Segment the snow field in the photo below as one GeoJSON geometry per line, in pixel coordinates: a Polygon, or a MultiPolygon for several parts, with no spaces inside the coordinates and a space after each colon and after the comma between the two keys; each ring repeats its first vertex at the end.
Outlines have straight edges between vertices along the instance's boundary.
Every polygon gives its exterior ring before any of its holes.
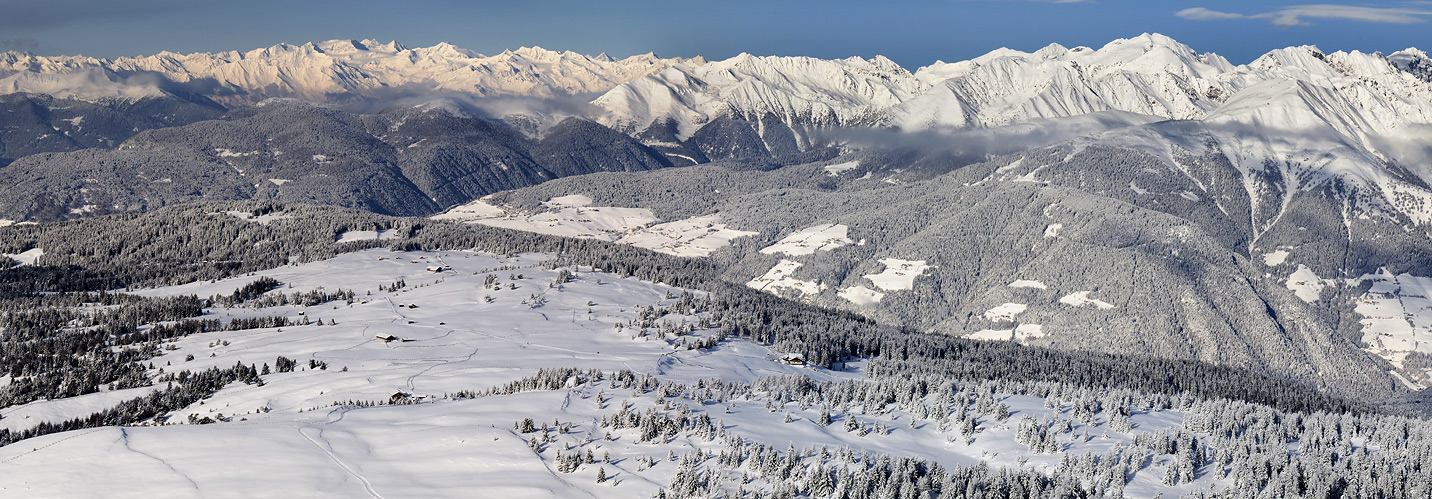
{"type": "Polygon", "coordinates": [[[0,254],[0,255],[16,261],[20,265],[34,265],[37,260],[45,254],[43,248],[33,248],[17,254],[0,254]]]}
{"type": "Polygon", "coordinates": [[[1040,281],[1019,279],[1008,284],[1008,287],[1015,288],[1030,288],[1043,290],[1048,289],[1046,285],[1040,281]]]}
{"type": "MultiPolygon", "coordinates": [[[[903,260],[891,258],[883,258],[878,261],[884,266],[882,272],[875,274],[867,274],[863,276],[882,292],[871,289],[863,285],[852,286],[838,291],[837,296],[859,306],[865,306],[880,302],[888,292],[913,289],[913,281],[926,270],[930,268],[923,260],[903,260]]],[[[865,244],[863,239],[860,244],[865,244]]]]}
{"type": "Polygon", "coordinates": [[[1323,289],[1330,285],[1335,285],[1336,281],[1329,279],[1322,279],[1306,265],[1299,264],[1297,270],[1290,274],[1286,281],[1286,287],[1294,292],[1297,297],[1306,302],[1311,303],[1318,300],[1323,289]]]}
{"type": "Polygon", "coordinates": [[[1280,249],[1271,252],[1265,253],[1262,258],[1265,265],[1270,267],[1280,265],[1284,263],[1290,254],[1289,250],[1280,249]]]}
{"type": "Polygon", "coordinates": [[[789,256],[800,256],[811,255],[818,251],[830,251],[854,243],[848,236],[848,227],[840,224],[821,224],[799,230],[782,239],[775,244],[762,249],[760,253],[769,255],[780,254],[785,254],[789,256]]]}
{"type": "Polygon", "coordinates": [[[1022,342],[1029,339],[1045,337],[1041,324],[1021,324],[1012,329],[1003,329],[997,330],[989,329],[981,330],[964,336],[969,339],[989,341],[1015,341],[1022,342]]]}
{"type": "MultiPolygon", "coordinates": [[[[1354,312],[1361,314],[1362,336],[1361,341],[1367,351],[1386,359],[1399,368],[1404,368],[1404,360],[1412,351],[1432,355],[1432,278],[1402,274],[1394,275],[1381,268],[1378,273],[1365,275],[1351,282],[1355,284],[1371,280],[1372,285],[1367,292],[1356,298],[1354,312]]],[[[1408,382],[1420,389],[1432,382],[1432,370],[1424,370],[1421,376],[1408,382]]]]}
{"type": "Polygon", "coordinates": [[[290,219],[294,216],[280,213],[272,213],[259,216],[255,216],[253,213],[241,211],[226,211],[224,214],[243,220],[255,223],[266,224],[275,220],[290,219]]]}
{"type": "Polygon", "coordinates": [[[1074,307],[1081,307],[1087,305],[1091,305],[1099,309],[1112,309],[1116,306],[1098,299],[1090,298],[1087,296],[1094,291],[1078,291],[1064,296],[1059,299],[1059,302],[1074,307]]]}
{"type": "Polygon", "coordinates": [[[892,258],[883,258],[878,261],[886,267],[880,274],[870,274],[863,276],[869,280],[878,288],[888,291],[908,290],[913,288],[913,281],[931,267],[927,265],[925,260],[903,260],[892,258]]]}
{"type": "Polygon", "coordinates": [[[827,165],[823,167],[829,176],[836,177],[847,171],[858,168],[860,164],[859,161],[852,161],[836,164],[827,165]]]}
{"type": "Polygon", "coordinates": [[[457,207],[431,218],[445,220],[454,220],[526,231],[570,237],[598,239],[632,245],[676,256],[691,257],[703,257],[730,244],[736,238],[757,235],[757,232],[735,230],[720,222],[719,213],[658,224],[659,220],[646,208],[590,207],[592,200],[584,195],[570,195],[551,199],[543,204],[553,210],[531,215],[515,213],[479,200],[457,207]]]}
{"type": "Polygon", "coordinates": [[[993,322],[1010,322],[1014,321],[1016,316],[1024,312],[1027,308],[1027,304],[1015,303],[1005,303],[988,309],[983,315],[986,320],[993,322]]]}
{"type": "Polygon", "coordinates": [[[804,264],[790,260],[783,259],[763,275],[745,283],[749,287],[762,291],[773,292],[784,289],[792,290],[804,295],[814,295],[825,289],[824,285],[814,281],[808,281],[797,279],[791,275],[804,264]]]}
{"type": "Polygon", "coordinates": [[[625,236],[617,242],[677,256],[688,257],[702,257],[707,256],[720,249],[731,245],[733,239],[758,235],[758,232],[730,229],[726,224],[720,223],[721,218],[719,213],[666,223],[652,225],[636,232],[625,236]]]}
{"type": "Polygon", "coordinates": [[[90,414],[114,406],[120,402],[149,394],[154,391],[155,387],[134,388],[100,392],[54,400],[40,400],[17,406],[13,406],[0,409],[0,428],[16,431],[27,429],[42,423],[59,423],[76,417],[90,414]]]}
{"type": "Polygon", "coordinates": [[[395,229],[384,229],[380,230],[369,231],[365,230],[361,231],[346,231],[339,236],[336,242],[340,243],[347,242],[374,240],[385,240],[396,239],[399,232],[395,229]]]}
{"type": "Polygon", "coordinates": [[[854,286],[838,291],[837,296],[853,303],[861,306],[874,304],[880,302],[886,294],[863,286],[854,286]]]}

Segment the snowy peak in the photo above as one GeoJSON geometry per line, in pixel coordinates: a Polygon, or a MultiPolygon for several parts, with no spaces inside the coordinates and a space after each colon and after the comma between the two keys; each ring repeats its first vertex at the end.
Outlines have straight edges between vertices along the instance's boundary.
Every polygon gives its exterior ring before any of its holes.
{"type": "Polygon", "coordinates": [[[1298,69],[1320,75],[1331,75],[1330,68],[1327,64],[1327,55],[1317,47],[1310,45],[1274,49],[1247,65],[1250,69],[1262,71],[1282,71],[1292,69],[1298,69]]]}
{"type": "MultiPolygon", "coordinates": [[[[998,127],[1035,120],[1117,111],[1175,120],[1200,120],[1241,92],[1269,81],[1295,81],[1310,84],[1298,99],[1297,111],[1345,134],[1353,144],[1370,145],[1369,137],[1412,124],[1431,123],[1428,83],[1432,81],[1432,64],[1424,53],[1413,48],[1390,56],[1352,52],[1326,53],[1311,45],[1274,50],[1247,65],[1236,66],[1217,54],[1200,53],[1165,35],[1149,33],[1110,42],[1097,49],[1051,44],[1032,53],[1002,48],[967,61],[933,63],[912,73],[882,57],[827,60],[798,57],[763,57],[745,54],[690,69],[683,74],[659,73],[623,84],[593,102],[608,112],[603,122],[631,131],[674,120],[685,135],[719,116],[755,120],[774,115],[791,128],[834,126],[886,125],[905,129],[998,127]]],[[[1258,96],[1277,98],[1260,90],[1239,101],[1256,103],[1258,96]]],[[[1258,121],[1282,122],[1274,109],[1258,121]]],[[[1234,107],[1219,113],[1226,120],[1234,107]]]]}

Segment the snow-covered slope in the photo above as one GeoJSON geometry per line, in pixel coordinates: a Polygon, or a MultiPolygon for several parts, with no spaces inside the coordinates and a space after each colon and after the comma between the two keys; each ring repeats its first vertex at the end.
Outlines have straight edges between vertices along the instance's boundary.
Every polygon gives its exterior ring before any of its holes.
{"type": "MultiPolygon", "coordinates": [[[[298,45],[282,44],[252,51],[184,54],[165,52],[150,56],[120,58],[112,60],[77,57],[42,57],[16,53],[0,54],[0,75],[25,74],[61,74],[98,69],[123,74],[142,74],[160,77],[176,83],[209,88],[203,92],[228,105],[251,104],[270,97],[296,97],[320,102],[355,97],[382,98],[449,93],[481,97],[512,95],[545,98],[606,91],[616,85],[658,71],[677,62],[696,66],[705,61],[664,59],[648,53],[618,60],[604,55],[591,56],[532,47],[486,56],[445,43],[425,48],[407,48],[396,42],[382,43],[372,40],[336,40],[298,45]]],[[[42,91],[11,88],[5,85],[4,91],[42,91]]]]}

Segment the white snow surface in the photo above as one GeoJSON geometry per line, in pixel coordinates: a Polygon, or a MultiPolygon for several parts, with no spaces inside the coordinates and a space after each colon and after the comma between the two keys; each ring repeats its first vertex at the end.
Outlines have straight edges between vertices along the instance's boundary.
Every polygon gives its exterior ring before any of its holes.
{"type": "Polygon", "coordinates": [[[280,213],[269,213],[264,215],[256,216],[252,213],[243,211],[227,211],[223,213],[236,218],[255,223],[263,224],[267,224],[273,221],[278,220],[293,219],[292,215],[280,213]]]}
{"type": "Polygon", "coordinates": [[[881,301],[886,294],[863,286],[853,286],[839,290],[837,296],[854,304],[862,306],[875,304],[881,301]]]}
{"type": "Polygon", "coordinates": [[[1059,223],[1053,223],[1046,227],[1043,234],[1045,238],[1058,238],[1058,232],[1063,228],[1063,224],[1059,223]]]}
{"type": "Polygon", "coordinates": [[[547,206],[556,208],[571,207],[581,207],[590,206],[593,202],[590,197],[582,194],[573,194],[571,195],[561,196],[550,199],[542,204],[547,206]]]}
{"type": "Polygon", "coordinates": [[[1012,341],[1023,342],[1030,339],[1045,337],[1041,324],[1021,324],[1012,329],[984,329],[964,336],[969,339],[989,341],[1012,341]]]}
{"type": "Polygon", "coordinates": [[[1078,307],[1090,305],[1100,309],[1111,309],[1116,306],[1098,299],[1093,299],[1088,296],[1093,291],[1077,291],[1064,296],[1059,299],[1059,302],[1074,307],[1078,307]]]}
{"type": "Polygon", "coordinates": [[[914,280],[931,267],[923,260],[904,260],[892,258],[883,258],[878,261],[885,266],[884,270],[877,274],[868,274],[863,276],[878,288],[887,291],[893,291],[913,289],[914,280]]]}
{"type": "Polygon", "coordinates": [[[988,309],[983,315],[985,319],[991,322],[1010,322],[1014,321],[1016,317],[1027,309],[1028,305],[1020,303],[1005,303],[988,309]]]}
{"type": "Polygon", "coordinates": [[[16,431],[28,429],[42,423],[60,423],[74,418],[81,417],[112,407],[123,401],[147,395],[157,389],[154,387],[134,388],[100,392],[54,400],[40,400],[21,405],[0,409],[0,428],[16,431]]]}
{"type": "Polygon", "coordinates": [[[44,250],[41,248],[33,248],[17,254],[6,254],[0,255],[1,256],[7,257],[15,261],[20,265],[34,265],[37,260],[45,254],[44,250]]]}
{"type": "Polygon", "coordinates": [[[746,283],[748,287],[762,291],[775,292],[782,290],[791,290],[803,295],[816,295],[827,287],[823,284],[813,281],[800,280],[792,277],[793,273],[804,264],[795,261],[782,259],[762,276],[757,277],[746,283]]]}
{"type": "Polygon", "coordinates": [[[616,242],[683,257],[705,257],[720,249],[731,245],[732,239],[758,235],[758,232],[735,230],[722,223],[719,213],[648,226],[636,232],[625,236],[616,242]]]}
{"type": "Polygon", "coordinates": [[[1043,283],[1036,280],[1029,280],[1019,279],[1008,284],[1008,287],[1015,288],[1024,288],[1045,289],[1049,288],[1043,283]]]}
{"type": "MultiPolygon", "coordinates": [[[[1409,353],[1416,352],[1432,355],[1432,278],[1405,274],[1392,274],[1385,269],[1380,269],[1376,274],[1368,274],[1352,281],[1352,285],[1369,281],[1373,284],[1367,292],[1355,298],[1355,312],[1364,317],[1360,320],[1363,334],[1361,340],[1366,350],[1389,361],[1399,368],[1404,367],[1403,362],[1409,353]]],[[[1412,383],[1420,389],[1428,385],[1426,380],[1412,383]]],[[[1432,370],[1423,373],[1425,377],[1432,377],[1432,370]]]]}
{"type": "Polygon", "coordinates": [[[842,163],[827,165],[822,168],[831,176],[838,176],[844,172],[857,168],[860,164],[859,161],[851,161],[842,163]]]}
{"type": "Polygon", "coordinates": [[[346,231],[339,236],[336,242],[342,243],[347,242],[373,240],[388,240],[397,238],[399,234],[397,229],[384,229],[382,230],[372,230],[346,231]]]}
{"type": "Polygon", "coordinates": [[[1288,250],[1280,249],[1271,252],[1265,253],[1262,258],[1263,261],[1266,266],[1275,266],[1283,264],[1290,253],[1288,250]]]}
{"type": "Polygon", "coordinates": [[[452,220],[562,236],[613,241],[620,239],[658,221],[649,209],[641,208],[605,207],[592,207],[590,198],[582,195],[572,195],[552,199],[545,203],[552,210],[533,214],[525,214],[488,204],[484,198],[452,209],[432,218],[452,220]]]}
{"type": "Polygon", "coordinates": [[[1299,264],[1297,270],[1290,274],[1286,281],[1286,287],[1294,292],[1297,297],[1306,302],[1312,303],[1318,300],[1323,289],[1330,285],[1335,285],[1336,281],[1329,279],[1322,279],[1315,272],[1305,265],[1299,264]]]}
{"type": "Polygon", "coordinates": [[[791,256],[798,256],[811,255],[818,251],[830,251],[854,243],[848,236],[848,227],[841,224],[821,224],[799,230],[782,239],[775,244],[761,249],[760,254],[785,254],[791,256]]]}
{"type": "Polygon", "coordinates": [[[542,203],[551,210],[529,215],[493,205],[482,199],[453,208],[431,218],[459,221],[562,236],[605,240],[632,245],[672,255],[687,257],[704,257],[731,244],[732,240],[741,237],[759,235],[755,232],[732,229],[722,222],[719,213],[662,223],[647,208],[593,207],[590,197],[583,195],[567,195],[542,203]]]}

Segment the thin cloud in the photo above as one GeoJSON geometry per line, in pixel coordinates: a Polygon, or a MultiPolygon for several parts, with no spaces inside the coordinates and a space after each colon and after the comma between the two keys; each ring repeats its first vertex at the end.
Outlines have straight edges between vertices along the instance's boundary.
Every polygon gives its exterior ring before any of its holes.
{"type": "Polygon", "coordinates": [[[1186,19],[1203,21],[1210,20],[1215,20],[1238,19],[1247,17],[1241,14],[1216,11],[1201,7],[1194,7],[1181,10],[1175,13],[1176,16],[1186,19]]]}
{"type": "Polygon", "coordinates": [[[39,52],[39,42],[33,38],[17,38],[11,39],[0,40],[0,50],[10,50],[24,52],[39,52]]]}
{"type": "Polygon", "coordinates": [[[1308,26],[1313,19],[1346,20],[1376,23],[1409,24],[1426,22],[1432,15],[1432,10],[1408,8],[1392,8],[1323,4],[1289,6],[1274,11],[1248,15],[1238,13],[1217,11],[1201,7],[1188,8],[1175,12],[1176,16],[1186,19],[1200,21],[1243,19],[1268,19],[1273,25],[1281,27],[1308,26]]]}

